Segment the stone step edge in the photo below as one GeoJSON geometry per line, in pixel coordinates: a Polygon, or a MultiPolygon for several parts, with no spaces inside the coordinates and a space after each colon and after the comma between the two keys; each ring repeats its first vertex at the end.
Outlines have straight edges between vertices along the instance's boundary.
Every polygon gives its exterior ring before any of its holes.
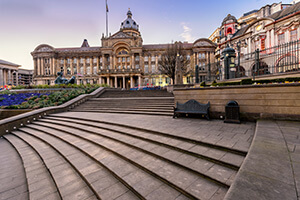
{"type": "Polygon", "coordinates": [[[238,155],[245,156],[246,156],[248,152],[232,148],[224,147],[226,146],[217,145],[210,143],[192,139],[186,138],[187,137],[178,136],[167,133],[156,131],[144,128],[132,126],[131,125],[109,122],[101,120],[96,120],[83,118],[77,117],[62,116],[54,114],[51,114],[47,116],[51,116],[63,118],[69,118],[73,119],[89,121],[94,122],[98,122],[106,124],[111,125],[128,128],[137,130],[142,131],[149,132],[153,134],[159,135],[163,135],[173,138],[186,141],[191,143],[198,144],[204,146],[206,146],[220,150],[221,150],[233,153],[238,155]]]}
{"type": "Polygon", "coordinates": [[[174,97],[124,97],[108,98],[104,98],[98,97],[100,98],[91,98],[88,100],[93,101],[101,101],[116,100],[174,100],[174,97]]]}
{"type": "MultiPolygon", "coordinates": [[[[163,146],[167,147],[167,148],[171,149],[184,153],[194,156],[198,158],[204,159],[206,160],[222,166],[230,168],[234,170],[238,171],[240,167],[236,165],[223,161],[218,160],[214,158],[209,157],[198,153],[196,153],[177,147],[154,140],[129,133],[123,131],[115,130],[111,128],[103,127],[99,126],[91,125],[77,121],[76,120],[76,124],[80,124],[86,126],[94,127],[110,131],[115,132],[126,135],[131,137],[140,139],[141,140],[146,141],[163,146]]],[[[63,119],[65,118],[58,119],[54,117],[49,116],[44,119],[46,119],[64,121],[72,123],[72,121],[67,120],[69,119],[63,119]]],[[[42,121],[43,121],[43,119],[39,120],[42,121]]]]}
{"type": "MultiPolygon", "coordinates": [[[[16,134],[15,135],[15,131],[12,131],[11,134],[15,137],[22,141],[32,149],[32,151],[36,153],[36,154],[44,165],[52,181],[56,188],[56,192],[57,191],[60,198],[63,199],[60,191],[56,181],[49,169],[48,165],[46,163],[38,151],[30,144],[22,138],[16,134]]],[[[20,154],[19,151],[15,145],[13,145],[9,139],[7,139],[6,135],[2,136],[15,148],[19,155],[22,161],[23,167],[24,165],[23,158],[20,154]]],[[[26,181],[28,185],[28,195],[30,194],[28,181],[26,180],[26,181]]],[[[24,168],[26,178],[27,180],[28,179],[25,167],[24,168]]]]}
{"type": "Polygon", "coordinates": [[[98,113],[96,112],[100,113],[98,112],[105,113],[111,113],[126,114],[130,114],[145,115],[154,115],[169,116],[173,116],[173,112],[172,114],[170,113],[159,113],[143,112],[133,112],[123,111],[125,112],[118,111],[114,111],[98,110],[86,110],[88,111],[82,110],[77,110],[75,108],[73,112],[93,112],[98,113]]]}
{"type": "MultiPolygon", "coordinates": [[[[61,156],[62,156],[65,160],[73,169],[86,184],[89,188],[94,194],[97,198],[97,199],[101,200],[101,199],[97,192],[96,191],[88,181],[80,172],[71,162],[71,161],[59,151],[51,144],[47,141],[27,131],[25,131],[21,129],[18,130],[24,133],[28,134],[37,139],[47,144],[53,149],[61,156]]],[[[28,128],[28,126],[25,127],[28,128]]]]}
{"type": "Polygon", "coordinates": [[[90,107],[79,107],[76,109],[80,109],[80,110],[84,109],[88,110],[92,109],[95,110],[99,110],[116,111],[132,111],[145,112],[143,111],[148,112],[154,112],[154,113],[158,112],[162,112],[173,113],[173,109],[159,109],[143,108],[105,108],[97,107],[99,108],[93,107],[94,108],[90,107]]]}
{"type": "MultiPolygon", "coordinates": [[[[226,183],[220,181],[210,176],[197,171],[186,166],[176,162],[168,159],[159,155],[146,150],[140,148],[122,141],[106,135],[101,134],[91,131],[82,128],[74,127],[73,127],[69,125],[63,125],[71,128],[75,128],[79,130],[87,132],[94,135],[99,135],[101,136],[120,143],[129,147],[143,152],[152,156],[160,159],[170,163],[184,169],[192,172],[198,175],[199,176],[224,187],[230,188],[229,187],[231,186],[226,183]]],[[[48,126],[48,128],[51,128],[56,130],[59,131],[60,129],[48,126]]],[[[46,125],[42,125],[35,122],[34,124],[36,124],[42,126],[47,127],[46,125]]],[[[62,124],[57,124],[59,123],[51,122],[53,123],[62,126],[62,124]]],[[[72,134],[71,133],[67,131],[63,131],[70,134],[72,134]]],[[[51,123],[49,122],[45,122],[49,124],[51,123]]]]}
{"type": "MultiPolygon", "coordinates": [[[[34,124],[36,125],[52,129],[70,134],[83,140],[91,143],[95,145],[99,146],[104,149],[110,152],[124,160],[128,162],[142,170],[168,185],[174,189],[187,196],[193,199],[197,199],[196,197],[178,186],[172,183],[166,179],[162,177],[154,172],[148,169],[128,158],[98,143],[81,136],[76,135],[67,131],[51,127],[52,126],[47,126],[38,124],[34,124]]],[[[49,134],[55,137],[68,143],[68,142],[61,138],[55,135],[42,130],[36,129],[47,134],[49,134]]]]}

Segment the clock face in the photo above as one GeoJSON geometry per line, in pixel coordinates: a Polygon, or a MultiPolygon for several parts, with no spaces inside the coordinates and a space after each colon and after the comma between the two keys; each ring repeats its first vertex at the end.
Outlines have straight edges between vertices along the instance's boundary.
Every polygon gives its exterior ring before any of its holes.
{"type": "Polygon", "coordinates": [[[257,31],[260,31],[262,27],[262,25],[258,25],[256,28],[257,31]]]}

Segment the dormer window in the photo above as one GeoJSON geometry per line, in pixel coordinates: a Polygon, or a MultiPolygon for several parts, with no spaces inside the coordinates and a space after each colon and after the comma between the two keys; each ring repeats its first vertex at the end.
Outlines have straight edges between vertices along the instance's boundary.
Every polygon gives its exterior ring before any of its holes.
{"type": "Polygon", "coordinates": [[[128,24],[131,22],[127,21],[125,22],[128,24]]]}

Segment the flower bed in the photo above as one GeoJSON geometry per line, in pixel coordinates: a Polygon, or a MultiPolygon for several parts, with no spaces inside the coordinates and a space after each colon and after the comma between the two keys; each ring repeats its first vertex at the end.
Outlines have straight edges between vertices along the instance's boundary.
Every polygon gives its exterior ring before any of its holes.
{"type": "Polygon", "coordinates": [[[87,94],[92,92],[98,88],[97,86],[93,87],[89,87],[78,89],[69,90],[61,91],[50,93],[21,93],[17,94],[13,92],[0,93],[0,108],[3,109],[36,109],[45,107],[61,105],[62,104],[82,94],[87,94]]]}

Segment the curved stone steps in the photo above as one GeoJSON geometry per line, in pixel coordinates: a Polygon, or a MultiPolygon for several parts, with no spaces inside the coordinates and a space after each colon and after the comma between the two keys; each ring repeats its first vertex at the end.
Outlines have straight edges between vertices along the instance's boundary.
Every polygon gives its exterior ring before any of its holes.
{"type": "Polygon", "coordinates": [[[1,151],[0,158],[1,162],[0,167],[0,178],[1,182],[0,187],[0,199],[20,199],[25,200],[29,199],[28,192],[28,188],[27,184],[25,171],[22,158],[14,146],[9,141],[2,137],[0,137],[0,153],[1,151]]]}
{"type": "MultiPolygon", "coordinates": [[[[12,134],[6,135],[4,136],[16,149],[19,153],[23,161],[23,165],[26,173],[26,178],[28,185],[29,199],[61,199],[61,195],[58,189],[55,181],[50,173],[48,168],[42,159],[40,155],[32,146],[33,141],[29,144],[17,136],[13,136],[20,132],[16,131],[12,134]]],[[[44,144],[37,144],[41,146],[44,144]]],[[[46,148],[44,146],[40,148],[46,148]]]]}
{"type": "Polygon", "coordinates": [[[135,193],[134,195],[116,176],[116,174],[112,174],[108,169],[102,166],[98,160],[94,159],[88,154],[84,151],[76,146],[80,144],[77,142],[75,137],[75,141],[71,139],[73,142],[67,142],[63,139],[59,138],[55,135],[42,131],[33,127],[24,127],[21,131],[31,135],[45,141],[62,154],[71,164],[88,186],[99,199],[111,199],[115,198],[120,197],[126,194],[128,196],[130,193],[131,199],[138,199],[135,194],[139,194],[133,190],[135,193]]]}
{"type": "Polygon", "coordinates": [[[98,134],[131,147],[151,155],[159,158],[183,168],[194,172],[199,175],[212,180],[212,181],[216,181],[229,187],[237,172],[238,168],[228,163],[215,161],[216,162],[212,162],[213,159],[209,159],[203,156],[201,157],[195,156],[181,151],[177,151],[177,149],[169,148],[157,144],[146,142],[138,138],[129,136],[119,132],[113,131],[112,129],[108,130],[105,130],[96,126],[82,125],[77,122],[75,123],[63,121],[43,119],[39,121],[51,123],[52,124],[57,124],[66,127],[75,128],[82,131],[88,130],[87,132],[94,134],[98,134]],[[205,165],[205,167],[201,167],[201,165],[205,165]],[[230,166],[230,168],[227,167],[230,166]]]}
{"type": "MultiPolygon", "coordinates": [[[[136,149],[115,141],[109,140],[102,136],[96,134],[92,134],[82,130],[78,130],[78,128],[69,128],[64,125],[64,132],[76,135],[81,138],[87,140],[91,142],[95,142],[99,145],[106,148],[120,156],[130,161],[139,167],[145,169],[155,176],[163,180],[173,187],[180,191],[183,191],[193,198],[195,194],[197,198],[202,199],[207,199],[207,195],[213,196],[218,194],[218,190],[224,196],[229,186],[217,180],[213,180],[208,176],[202,174],[196,173],[192,170],[189,170],[184,167],[174,163],[174,161],[163,159],[161,157],[150,155],[136,149]],[[203,191],[203,187],[212,189],[209,194],[203,191]]],[[[55,130],[57,131],[61,130],[62,126],[60,125],[54,125],[55,123],[48,124],[44,122],[35,122],[39,126],[45,126],[51,132],[55,130]]]]}
{"type": "MultiPolygon", "coordinates": [[[[40,126],[36,124],[31,124],[26,128],[22,128],[28,132],[42,132],[52,136],[69,144],[75,146],[82,151],[85,151],[88,156],[93,156],[95,161],[99,161],[100,162],[121,178],[122,178],[123,182],[133,190],[136,191],[135,194],[139,193],[142,200],[144,195],[148,199],[157,199],[158,194],[164,195],[166,199],[175,199],[180,193],[158,179],[154,178],[140,169],[136,167],[129,162],[125,158],[120,158],[117,154],[111,153],[107,149],[99,147],[99,145],[95,145],[92,141],[89,141],[84,138],[76,137],[71,134],[64,133],[58,129],[53,129],[53,125],[51,126],[52,128],[40,126]],[[147,188],[148,184],[150,184],[151,188],[147,188]]],[[[102,194],[100,193],[104,191],[99,191],[99,195],[105,199],[112,199],[112,196],[107,197],[107,193],[102,194]]],[[[119,192],[125,191],[118,189],[112,194],[119,192]]],[[[128,199],[134,199],[137,197],[132,197],[128,199]]],[[[96,189],[98,185],[95,184],[96,189]]],[[[97,176],[92,178],[98,178],[97,176]]],[[[100,180],[96,182],[100,182],[100,180]]]]}
{"type": "MultiPolygon", "coordinates": [[[[129,136],[130,139],[138,139],[157,145],[164,147],[199,158],[204,159],[217,164],[236,170],[238,170],[242,163],[245,157],[241,155],[229,152],[223,150],[215,149],[214,146],[207,146],[205,147],[201,145],[177,139],[173,139],[166,135],[154,135],[151,133],[146,131],[138,130],[132,128],[119,126],[115,124],[109,124],[87,120],[81,120],[69,118],[49,116],[45,118],[51,120],[67,122],[79,124],[84,125],[90,127],[94,127],[122,134],[119,137],[123,135],[129,136]],[[228,157],[232,158],[228,163],[228,157]]],[[[43,121],[44,119],[40,120],[43,121]]]]}
{"type": "Polygon", "coordinates": [[[78,199],[100,199],[100,198],[82,175],[81,173],[70,160],[68,157],[74,156],[75,151],[70,150],[66,147],[68,150],[65,155],[60,152],[46,141],[39,138],[32,134],[22,130],[17,131],[12,133],[34,147],[36,151],[38,151],[42,157],[44,161],[44,163],[48,168],[51,175],[54,179],[57,187],[61,195],[62,199],[71,199],[69,200],[78,199]],[[48,147],[46,148],[41,148],[39,145],[42,144],[48,147]]]}
{"type": "Polygon", "coordinates": [[[158,137],[167,144],[174,146],[178,145],[178,141],[180,141],[185,144],[184,142],[195,144],[205,147],[213,148],[219,150],[227,152],[244,157],[247,155],[247,151],[243,151],[243,150],[232,147],[230,147],[219,145],[212,143],[203,141],[203,140],[191,138],[192,137],[186,137],[182,135],[176,135],[171,133],[162,132],[134,126],[112,122],[94,119],[88,119],[74,116],[70,117],[69,115],[63,115],[55,114],[53,115],[48,115],[47,118],[51,118],[51,117],[60,119],[75,120],[84,121],[94,123],[92,122],[98,123],[102,126],[105,124],[109,126],[113,126],[116,127],[115,130],[124,130],[141,131],[141,132],[150,134],[152,139],[158,137]],[[168,141],[166,141],[161,137],[167,138],[168,141]]]}

